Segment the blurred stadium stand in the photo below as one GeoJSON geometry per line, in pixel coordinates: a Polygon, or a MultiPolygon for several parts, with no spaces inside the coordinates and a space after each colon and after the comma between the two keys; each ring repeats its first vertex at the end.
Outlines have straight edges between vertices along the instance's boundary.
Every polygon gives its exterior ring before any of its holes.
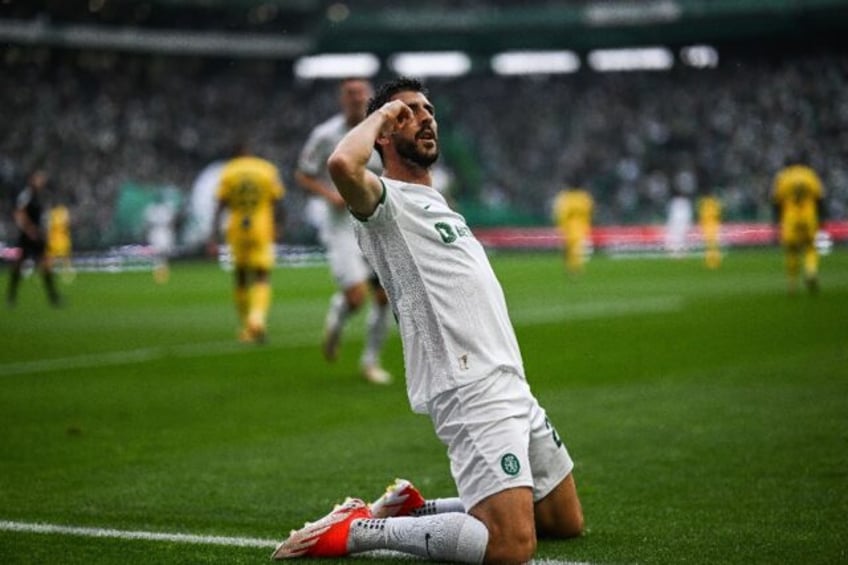
{"type": "MultiPolygon", "coordinates": [[[[122,187],[176,188],[187,194],[196,175],[248,131],[259,153],[279,164],[290,189],[296,156],[311,127],[335,111],[334,82],[297,80],[291,71],[296,57],[319,52],[368,51],[385,58],[398,50],[466,50],[475,62],[470,75],[430,80],[442,120],[443,155],[456,180],[455,199],[475,227],[548,224],[548,200],[565,184],[582,184],[593,190],[598,204],[597,223],[604,225],[661,223],[669,194],[680,184],[719,192],[729,221],[767,221],[769,181],[786,157],[803,153],[825,178],[831,220],[846,220],[848,196],[848,51],[842,38],[848,30],[848,3],[839,1],[663,0],[640,2],[545,1],[532,4],[503,0],[435,1],[414,9],[395,2],[372,0],[347,4],[314,0],[68,0],[0,1],[0,118],[5,127],[0,142],[0,184],[6,196],[18,189],[28,168],[43,162],[52,173],[55,193],[71,206],[76,247],[91,249],[132,242],[137,234],[124,232],[115,216],[122,187]],[[488,56],[504,49],[570,49],[584,57],[593,48],[651,45],[678,47],[704,43],[715,46],[721,56],[717,68],[699,69],[680,64],[665,72],[596,73],[584,66],[576,74],[504,78],[488,70],[488,56]]],[[[288,237],[295,243],[308,241],[312,234],[301,220],[302,193],[291,189],[288,237]]],[[[0,200],[0,242],[11,238],[10,197],[0,200]]]]}

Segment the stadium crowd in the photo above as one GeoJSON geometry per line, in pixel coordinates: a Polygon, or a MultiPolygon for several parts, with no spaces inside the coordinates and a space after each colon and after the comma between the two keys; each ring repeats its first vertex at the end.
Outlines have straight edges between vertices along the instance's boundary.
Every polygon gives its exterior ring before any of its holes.
{"type": "MultiPolygon", "coordinates": [[[[831,219],[844,219],[848,213],[848,97],[848,59],[835,53],[784,54],[779,56],[737,55],[706,71],[679,66],[669,72],[597,73],[587,70],[571,75],[517,79],[477,74],[439,81],[434,100],[448,117],[442,130],[444,159],[457,180],[454,198],[467,209],[506,209],[542,224],[549,221],[551,198],[565,185],[583,185],[591,191],[597,203],[596,222],[606,224],[660,221],[673,191],[716,192],[723,200],[728,220],[769,220],[768,194],[773,176],[787,157],[804,154],[825,182],[831,219]]],[[[258,153],[278,164],[289,188],[297,155],[311,127],[336,111],[335,82],[294,80],[290,65],[282,62],[207,59],[6,46],[0,50],[0,117],[5,129],[0,141],[0,183],[5,196],[0,203],[0,242],[11,238],[11,198],[29,168],[40,162],[52,173],[54,198],[70,205],[76,242],[83,248],[119,243],[110,240],[116,196],[124,182],[175,187],[188,193],[198,172],[248,134],[258,153]]],[[[295,239],[301,232],[302,191],[290,190],[288,233],[295,239]]]]}

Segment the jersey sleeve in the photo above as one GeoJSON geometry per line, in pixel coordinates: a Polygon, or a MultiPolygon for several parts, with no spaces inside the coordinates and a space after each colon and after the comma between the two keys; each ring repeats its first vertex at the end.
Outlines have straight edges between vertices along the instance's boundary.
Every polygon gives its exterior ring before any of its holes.
{"type": "Polygon", "coordinates": [[[381,196],[377,206],[370,216],[364,217],[358,215],[349,210],[352,216],[367,227],[391,221],[394,216],[394,211],[396,204],[392,199],[398,191],[392,191],[392,197],[389,197],[389,190],[384,180],[380,178],[382,189],[381,196]]]}
{"type": "Polygon", "coordinates": [[[307,140],[300,154],[298,162],[298,170],[310,176],[321,176],[325,168],[326,162],[333,148],[330,145],[330,140],[320,134],[319,130],[314,130],[307,140]]]}
{"type": "Polygon", "coordinates": [[[24,210],[28,206],[32,199],[32,192],[27,188],[19,193],[16,200],[16,210],[24,210]]]}

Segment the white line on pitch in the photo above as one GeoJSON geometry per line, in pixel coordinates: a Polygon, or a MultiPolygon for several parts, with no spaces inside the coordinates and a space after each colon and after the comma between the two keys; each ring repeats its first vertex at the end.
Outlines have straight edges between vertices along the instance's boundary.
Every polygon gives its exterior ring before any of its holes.
{"type": "Polygon", "coordinates": [[[259,351],[270,348],[304,346],[319,342],[318,338],[304,334],[281,336],[279,344],[270,344],[260,347],[243,344],[232,341],[189,344],[87,354],[66,357],[0,364],[0,376],[6,376],[57,371],[62,370],[127,365],[147,362],[168,357],[190,358],[211,355],[221,355],[259,351]]]}
{"type": "Polygon", "coordinates": [[[161,541],[182,543],[244,547],[274,548],[279,542],[274,540],[243,537],[206,536],[186,534],[133,531],[86,527],[65,526],[49,524],[6,521],[0,521],[0,531],[46,534],[53,534],[103,538],[111,538],[129,540],[161,541]]]}

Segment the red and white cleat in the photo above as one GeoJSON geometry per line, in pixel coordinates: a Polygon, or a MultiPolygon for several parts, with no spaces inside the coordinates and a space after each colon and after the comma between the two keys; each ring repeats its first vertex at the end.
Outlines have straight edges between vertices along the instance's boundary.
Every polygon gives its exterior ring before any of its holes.
{"type": "Polygon", "coordinates": [[[376,501],[371,504],[371,513],[374,518],[384,518],[398,516],[407,516],[411,515],[413,511],[424,506],[425,500],[418,490],[414,487],[410,481],[403,479],[396,479],[394,483],[388,486],[385,493],[376,501]]]}
{"type": "Polygon", "coordinates": [[[293,530],[287,539],[280,544],[272,555],[272,559],[277,560],[304,557],[339,557],[348,555],[347,541],[351,524],[356,519],[368,519],[372,517],[368,505],[359,499],[348,498],[341,505],[337,505],[329,514],[317,521],[311,523],[307,522],[301,530],[293,530]]]}

